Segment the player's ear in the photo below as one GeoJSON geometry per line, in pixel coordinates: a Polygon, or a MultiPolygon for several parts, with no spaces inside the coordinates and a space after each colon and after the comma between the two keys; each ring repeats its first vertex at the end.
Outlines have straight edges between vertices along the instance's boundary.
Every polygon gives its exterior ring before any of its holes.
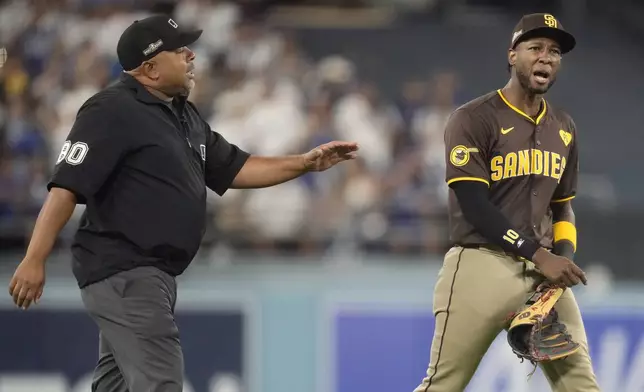
{"type": "Polygon", "coordinates": [[[508,52],[508,63],[510,66],[514,66],[516,63],[517,53],[515,50],[511,49],[509,49],[508,52]]]}

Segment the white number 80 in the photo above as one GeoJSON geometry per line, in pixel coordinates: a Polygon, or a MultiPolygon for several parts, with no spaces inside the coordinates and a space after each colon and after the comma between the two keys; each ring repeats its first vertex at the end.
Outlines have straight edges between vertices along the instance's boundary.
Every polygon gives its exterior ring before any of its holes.
{"type": "Polygon", "coordinates": [[[83,142],[76,142],[72,145],[70,141],[65,141],[56,163],[56,164],[60,164],[64,160],[71,165],[78,165],[82,163],[86,156],[89,149],[88,145],[83,142]]]}

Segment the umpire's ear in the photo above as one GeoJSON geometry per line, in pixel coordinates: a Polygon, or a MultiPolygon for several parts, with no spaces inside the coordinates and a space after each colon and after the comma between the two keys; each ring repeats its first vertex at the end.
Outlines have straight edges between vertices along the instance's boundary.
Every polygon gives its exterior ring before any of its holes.
{"type": "Polygon", "coordinates": [[[153,80],[157,80],[159,77],[159,73],[158,66],[157,62],[153,60],[149,60],[142,63],[140,67],[140,72],[149,78],[153,80]]]}

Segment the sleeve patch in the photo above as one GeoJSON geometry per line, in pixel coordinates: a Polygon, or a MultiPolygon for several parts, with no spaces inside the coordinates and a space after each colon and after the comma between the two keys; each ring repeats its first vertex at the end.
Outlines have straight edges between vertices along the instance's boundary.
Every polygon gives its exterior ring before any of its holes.
{"type": "Polygon", "coordinates": [[[458,145],[451,149],[450,156],[450,162],[453,166],[460,167],[464,166],[469,162],[470,158],[470,154],[473,153],[478,152],[478,148],[469,148],[463,145],[458,145]]]}
{"type": "Polygon", "coordinates": [[[573,136],[571,132],[568,132],[562,129],[559,132],[559,134],[565,146],[568,147],[572,140],[573,136]]]}

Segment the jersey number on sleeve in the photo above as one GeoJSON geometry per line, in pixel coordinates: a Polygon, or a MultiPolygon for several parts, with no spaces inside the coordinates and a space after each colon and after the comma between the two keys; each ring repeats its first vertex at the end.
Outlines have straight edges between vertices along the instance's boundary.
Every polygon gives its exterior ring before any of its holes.
{"type": "Polygon", "coordinates": [[[516,241],[520,237],[518,233],[515,231],[511,229],[509,229],[503,237],[504,240],[514,245],[516,241]]]}
{"type": "Polygon", "coordinates": [[[72,165],[78,165],[82,163],[86,156],[89,149],[88,145],[83,142],[75,142],[73,145],[68,139],[63,145],[62,149],[58,158],[56,164],[60,164],[63,160],[72,165]]]}

